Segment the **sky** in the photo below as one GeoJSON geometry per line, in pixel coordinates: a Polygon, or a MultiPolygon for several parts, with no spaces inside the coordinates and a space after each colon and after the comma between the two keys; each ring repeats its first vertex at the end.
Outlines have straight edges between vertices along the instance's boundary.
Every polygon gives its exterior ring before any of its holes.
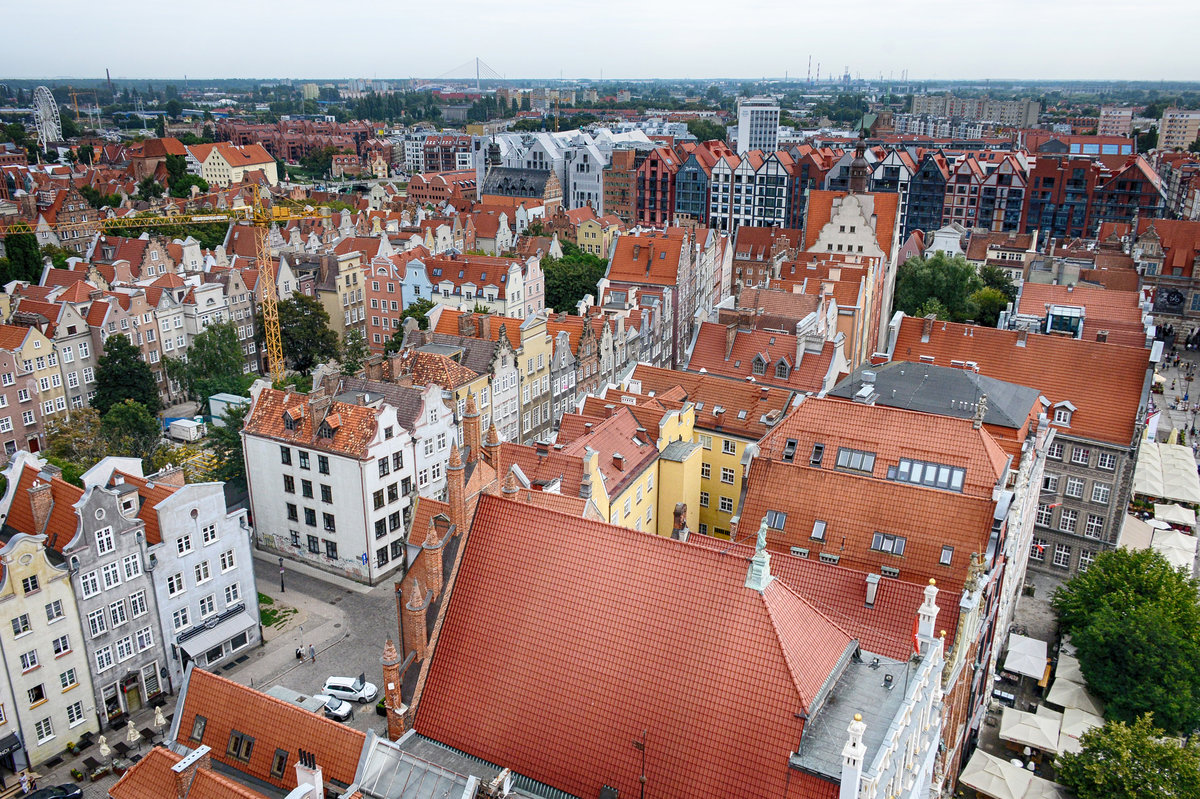
{"type": "MultiPolygon", "coordinates": [[[[978,0],[951,4],[894,0],[806,3],[793,0],[556,0],[454,0],[433,3],[401,0],[356,4],[311,0],[222,0],[98,5],[92,0],[50,0],[37,5],[39,20],[19,36],[7,36],[0,52],[0,78],[103,78],[106,66],[115,78],[438,78],[477,57],[508,79],[717,78],[804,77],[810,56],[823,77],[849,69],[851,76],[897,78],[906,69],[911,80],[997,79],[1092,80],[1200,80],[1200,63],[1194,45],[1200,10],[1195,0],[978,0]],[[65,25],[46,24],[53,19],[76,21],[65,25]]],[[[8,20],[29,4],[0,0],[8,20]]]]}

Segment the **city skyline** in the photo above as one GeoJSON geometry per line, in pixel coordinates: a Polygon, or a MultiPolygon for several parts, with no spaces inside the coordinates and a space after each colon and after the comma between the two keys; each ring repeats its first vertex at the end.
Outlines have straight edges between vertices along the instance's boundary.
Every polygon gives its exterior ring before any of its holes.
{"type": "MultiPolygon", "coordinates": [[[[1157,27],[1155,47],[1140,50],[1137,59],[1113,58],[1130,47],[1125,26],[1103,22],[1133,8],[1114,2],[1085,4],[1078,0],[1047,4],[1018,0],[998,9],[987,4],[957,7],[949,21],[936,21],[914,3],[886,4],[872,0],[848,17],[841,8],[802,9],[774,0],[751,0],[737,11],[738,25],[726,7],[709,1],[653,6],[618,0],[601,7],[571,1],[544,16],[542,7],[527,3],[498,4],[468,0],[455,5],[455,16],[467,22],[462,28],[408,28],[409,16],[402,8],[373,8],[371,32],[344,36],[328,24],[329,6],[308,0],[287,4],[241,4],[217,0],[200,16],[187,6],[157,7],[152,19],[92,14],[87,24],[58,29],[51,62],[42,37],[35,35],[9,42],[6,78],[103,77],[106,67],[115,79],[275,79],[305,75],[390,78],[412,76],[437,79],[476,55],[507,79],[708,79],[805,78],[811,55],[814,78],[819,63],[822,80],[831,75],[899,80],[906,69],[909,80],[1198,80],[1200,71],[1188,45],[1188,33],[1200,18],[1195,6],[1176,0],[1160,0],[1136,10],[1149,18],[1175,18],[1181,24],[1157,27]],[[158,43],[178,36],[190,40],[182,59],[155,47],[108,48],[102,62],[94,57],[96,43],[132,36],[158,43]],[[256,43],[253,32],[276,30],[282,37],[256,43]],[[445,36],[452,32],[453,47],[446,47],[445,36]],[[726,43],[715,51],[709,42],[726,43]]],[[[77,0],[56,3],[62,17],[88,16],[90,7],[77,0]]]]}

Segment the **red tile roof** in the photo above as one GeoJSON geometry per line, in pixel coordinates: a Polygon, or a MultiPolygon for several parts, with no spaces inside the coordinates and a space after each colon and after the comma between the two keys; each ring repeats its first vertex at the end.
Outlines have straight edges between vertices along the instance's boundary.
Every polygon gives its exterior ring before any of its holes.
{"type": "Polygon", "coordinates": [[[150,797],[177,797],[177,775],[172,771],[172,767],[184,758],[161,746],[155,746],[137,763],[132,766],[108,791],[109,799],[146,799],[150,797]]]}
{"type": "MultiPolygon", "coordinates": [[[[848,195],[846,191],[814,190],[809,193],[804,249],[810,249],[817,240],[822,228],[831,221],[835,201],[848,195]]],[[[879,246],[885,254],[892,255],[892,239],[897,219],[899,194],[894,193],[867,193],[861,196],[873,198],[873,208],[876,221],[876,239],[879,246]]]]}
{"type": "Polygon", "coordinates": [[[774,419],[780,418],[789,406],[794,395],[792,390],[732,381],[718,376],[671,370],[638,363],[632,373],[630,387],[640,383],[641,394],[661,395],[677,387],[681,393],[674,396],[696,404],[695,427],[699,429],[758,440],[773,426],[763,418],[773,414],[774,419]],[[718,416],[712,412],[718,406],[726,407],[726,411],[718,416]]]}
{"type": "MultiPolygon", "coordinates": [[[[564,455],[582,458],[588,450],[596,452],[600,471],[608,498],[614,498],[634,479],[644,473],[645,469],[657,459],[659,452],[656,445],[657,431],[648,430],[644,437],[639,437],[637,430],[643,426],[634,415],[629,406],[620,405],[606,418],[595,417],[594,425],[578,438],[567,443],[562,451],[564,455]],[[616,454],[622,455],[620,467],[616,463],[616,454]]],[[[564,421],[574,414],[563,414],[564,421]]]]}
{"type": "Polygon", "coordinates": [[[423,352],[410,349],[401,353],[398,360],[400,372],[411,376],[414,384],[422,386],[437,385],[449,390],[453,390],[478,378],[479,374],[449,357],[438,353],[423,352]]]}
{"type": "Polygon", "coordinates": [[[1200,221],[1153,219],[1142,219],[1138,224],[1140,238],[1152,227],[1159,237],[1164,251],[1165,261],[1160,272],[1164,275],[1171,275],[1176,268],[1182,269],[1182,275],[1191,276],[1196,259],[1200,257],[1200,221]]]}
{"type": "Polygon", "coordinates": [[[925,320],[906,316],[901,322],[892,357],[896,360],[931,362],[943,366],[952,366],[954,361],[976,363],[982,375],[1036,388],[1053,404],[1069,400],[1075,407],[1068,433],[1074,436],[1126,446],[1132,445],[1149,367],[1149,349],[1029,333],[1021,346],[1022,333],[939,321],[933,323],[927,341],[923,335],[925,320]],[[1080,379],[1081,375],[1105,375],[1105,380],[1080,379]]]}
{"type": "Polygon", "coordinates": [[[357,458],[367,458],[369,445],[376,435],[378,425],[376,408],[330,400],[326,420],[340,419],[331,437],[318,436],[319,423],[314,417],[314,409],[310,403],[308,395],[271,389],[263,389],[255,401],[244,426],[246,434],[270,438],[280,441],[357,458]],[[291,431],[285,425],[284,412],[289,412],[296,421],[291,431]]]}
{"type": "Polygon", "coordinates": [[[15,350],[20,349],[23,345],[30,332],[30,328],[20,325],[4,324],[0,324],[0,349],[7,350],[15,350]]]}
{"type": "Polygon", "coordinates": [[[20,475],[6,522],[7,526],[19,532],[33,535],[44,534],[48,537],[47,546],[60,553],[74,538],[79,528],[79,519],[73,506],[82,498],[83,490],[68,483],[60,477],[53,477],[50,482],[53,502],[48,520],[43,529],[36,524],[28,491],[36,482],[45,483],[34,467],[26,465],[20,475]]]}
{"type": "Polygon", "coordinates": [[[830,368],[836,348],[832,342],[824,342],[820,352],[806,352],[798,368],[795,368],[796,352],[796,337],[790,334],[751,330],[738,330],[728,359],[725,358],[727,325],[705,322],[701,326],[687,367],[689,371],[706,373],[742,380],[753,377],[755,383],[814,393],[821,391],[830,368]],[[768,362],[764,375],[753,375],[752,367],[755,357],[761,353],[768,362]],[[782,359],[787,362],[789,370],[787,379],[775,377],[776,364],[782,359]]]}
{"type": "Polygon", "coordinates": [[[518,466],[529,481],[536,486],[548,485],[556,480],[560,481],[560,493],[578,497],[584,474],[584,463],[582,458],[577,455],[567,455],[561,450],[552,448],[539,451],[537,447],[517,444],[509,442],[502,442],[499,447],[498,464],[494,464],[496,473],[502,481],[514,464],[518,466]]]}
{"type": "Polygon", "coordinates": [[[626,283],[672,286],[678,284],[680,264],[684,242],[682,237],[665,234],[623,235],[617,239],[606,276],[610,281],[626,283]]]}
{"type": "Polygon", "coordinates": [[[180,488],[177,486],[159,482],[154,482],[138,476],[117,472],[124,481],[137,487],[140,499],[138,516],[145,524],[147,543],[156,544],[161,542],[161,532],[156,506],[168,498],[180,488]]]}
{"type": "Polygon", "coordinates": [[[790,784],[812,779],[788,769],[788,754],[798,746],[803,728],[802,717],[854,643],[850,635],[777,579],[762,592],[744,587],[747,562],[681,542],[485,496],[480,500],[416,710],[414,729],[424,735],[577,796],[596,796],[605,783],[636,797],[642,755],[629,742],[646,729],[645,769],[656,796],[785,796],[790,784]],[[715,730],[737,731],[736,746],[715,730]]]}
{"type": "Polygon", "coordinates": [[[294,768],[298,747],[313,753],[326,778],[352,784],[366,737],[364,733],[288,702],[257,691],[199,668],[191,667],[177,709],[174,730],[178,730],[176,742],[190,748],[200,743],[210,746],[212,758],[228,766],[286,791],[295,788],[297,784],[294,768]],[[249,763],[233,760],[226,753],[231,733],[235,730],[255,739],[249,763]],[[289,752],[288,766],[280,779],[270,775],[276,748],[289,752]],[[202,740],[198,742],[190,738],[197,714],[206,718],[202,740]]]}
{"type": "Polygon", "coordinates": [[[1026,282],[1022,284],[1016,312],[1044,319],[1047,313],[1046,305],[1081,306],[1085,309],[1083,340],[1096,341],[1098,331],[1108,331],[1108,342],[1144,348],[1147,337],[1142,321],[1139,291],[1117,291],[1080,285],[1070,286],[1026,282]]]}

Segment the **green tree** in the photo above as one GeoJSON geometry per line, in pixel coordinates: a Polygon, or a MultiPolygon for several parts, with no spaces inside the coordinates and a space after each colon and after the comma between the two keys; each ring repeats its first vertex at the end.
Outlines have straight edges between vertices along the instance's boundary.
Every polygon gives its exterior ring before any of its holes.
{"type": "Polygon", "coordinates": [[[168,116],[173,119],[177,119],[180,115],[182,111],[182,105],[178,99],[172,98],[166,102],[165,110],[168,116]]]}
{"type": "Polygon", "coordinates": [[[119,207],[122,201],[120,195],[116,194],[101,194],[95,187],[85,185],[79,189],[80,193],[88,202],[93,208],[100,209],[107,207],[119,207]]]}
{"type": "Polygon", "coordinates": [[[918,309],[915,315],[920,318],[924,318],[933,315],[937,320],[949,321],[951,317],[947,308],[935,297],[928,297],[921,305],[918,309]]]}
{"type": "Polygon", "coordinates": [[[232,322],[211,325],[194,338],[184,358],[165,358],[167,373],[182,385],[189,398],[203,400],[215,394],[224,392],[244,396],[253,378],[243,372],[245,357],[240,345],[236,329],[232,322]]]}
{"type": "Polygon", "coordinates": [[[68,258],[79,256],[75,251],[55,245],[46,245],[40,249],[41,256],[50,258],[53,264],[54,268],[65,269],[69,267],[68,258]]]}
{"type": "Polygon", "coordinates": [[[69,418],[65,416],[53,417],[46,422],[46,455],[67,462],[91,465],[104,457],[106,446],[100,432],[100,416],[95,408],[88,407],[72,411],[69,418]]]}
{"type": "Polygon", "coordinates": [[[932,256],[911,258],[899,267],[896,282],[894,308],[914,317],[928,299],[937,299],[945,309],[950,321],[963,322],[976,317],[977,310],[971,301],[971,295],[983,287],[983,282],[973,267],[961,255],[950,257],[938,250],[932,256]]]}
{"type": "Polygon", "coordinates": [[[1006,309],[1009,301],[1001,290],[990,287],[984,287],[972,293],[969,298],[969,304],[975,307],[976,311],[975,320],[978,324],[989,327],[996,327],[1000,313],[1006,309]]]}
{"type": "MultiPolygon", "coordinates": [[[[330,320],[329,315],[318,299],[296,292],[291,298],[278,304],[283,354],[296,370],[307,376],[319,362],[339,357],[338,335],[329,326],[330,320]]],[[[261,319],[256,329],[263,330],[261,319]]]]}
{"type": "Polygon", "coordinates": [[[7,258],[10,263],[11,275],[5,276],[4,282],[15,279],[28,281],[35,284],[39,282],[43,267],[43,262],[38,245],[36,235],[32,233],[10,234],[6,239],[5,244],[7,258]]]}
{"type": "Polygon", "coordinates": [[[164,192],[163,188],[159,183],[154,180],[153,176],[147,176],[140,181],[137,186],[137,193],[139,197],[144,200],[150,200],[162,196],[164,192]]]}
{"type": "Polygon", "coordinates": [[[992,265],[985,265],[978,271],[985,287],[993,288],[1002,292],[1009,302],[1015,302],[1017,295],[1017,289],[1007,271],[992,265]]]}
{"type": "Polygon", "coordinates": [[[92,145],[89,144],[80,145],[78,152],[79,161],[86,165],[90,165],[93,163],[94,155],[94,149],[92,145]]]}
{"type": "Polygon", "coordinates": [[[422,297],[417,299],[404,310],[401,315],[402,320],[411,317],[417,320],[419,328],[423,330],[428,329],[429,325],[428,313],[436,307],[435,303],[430,299],[422,297]]]}
{"type": "Polygon", "coordinates": [[[250,402],[239,405],[229,405],[221,418],[225,426],[211,425],[209,429],[209,437],[212,442],[214,452],[220,463],[216,476],[220,479],[241,486],[245,486],[245,466],[242,440],[240,433],[246,416],[250,408],[250,402]]]}
{"type": "Polygon", "coordinates": [[[164,162],[168,175],[169,194],[173,197],[180,198],[189,196],[193,185],[198,187],[203,193],[209,190],[209,183],[199,176],[187,172],[186,157],[178,155],[167,155],[164,162]]]}
{"type": "Polygon", "coordinates": [[[587,253],[571,242],[561,242],[564,255],[561,259],[543,258],[542,265],[544,276],[546,306],[559,311],[572,311],[586,294],[596,295],[598,281],[603,278],[607,268],[607,261],[593,254],[587,253]]]}
{"type": "Polygon", "coordinates": [[[1197,596],[1200,583],[1168,563],[1158,551],[1119,549],[1099,554],[1087,572],[1081,572],[1055,592],[1053,599],[1063,633],[1071,635],[1088,689],[1105,702],[1109,719],[1131,722],[1148,711],[1170,733],[1188,732],[1200,726],[1200,603],[1197,596]]]}
{"type": "Polygon", "coordinates": [[[726,141],[727,131],[725,127],[719,123],[708,119],[695,119],[687,121],[687,130],[701,142],[713,140],[726,141]]]}
{"type": "Polygon", "coordinates": [[[112,334],[105,343],[103,354],[99,358],[95,374],[96,382],[96,394],[91,404],[103,417],[112,406],[127,400],[134,400],[154,414],[161,408],[156,382],[150,367],[142,360],[140,351],[122,334],[112,334]]]}
{"type": "Polygon", "coordinates": [[[107,444],[109,453],[115,455],[148,459],[162,443],[162,427],[160,421],[141,403],[128,399],[113,405],[101,418],[101,432],[107,444]]]}
{"type": "Polygon", "coordinates": [[[1071,790],[1078,799],[1159,799],[1166,797],[1195,799],[1200,796],[1200,748],[1164,736],[1163,731],[1155,728],[1150,714],[1144,714],[1130,724],[1111,722],[1087,732],[1080,739],[1082,752],[1062,754],[1056,761],[1057,781],[1071,790]]]}
{"type": "Polygon", "coordinates": [[[352,327],[346,331],[343,337],[343,344],[341,360],[341,374],[349,376],[353,376],[361,370],[370,353],[364,334],[358,327],[352,327]]]}
{"type": "Polygon", "coordinates": [[[155,134],[158,138],[162,138],[166,136],[165,119],[164,115],[155,115],[155,134]]]}

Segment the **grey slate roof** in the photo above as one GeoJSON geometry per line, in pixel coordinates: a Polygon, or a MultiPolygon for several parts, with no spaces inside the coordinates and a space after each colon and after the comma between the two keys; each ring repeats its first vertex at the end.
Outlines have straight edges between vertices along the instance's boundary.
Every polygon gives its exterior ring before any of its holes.
{"type": "MultiPolygon", "coordinates": [[[[342,395],[357,393],[365,393],[369,395],[382,395],[386,403],[396,408],[398,422],[406,429],[414,430],[422,407],[422,391],[412,387],[402,386],[387,382],[350,377],[342,377],[338,385],[337,398],[342,401],[342,395]]],[[[353,401],[352,397],[343,401],[353,401]]]]}
{"type": "Polygon", "coordinates": [[[463,354],[461,360],[462,365],[479,374],[486,374],[491,373],[497,342],[485,339],[434,332],[432,336],[431,343],[455,346],[463,349],[463,354]]]}
{"type": "Polygon", "coordinates": [[[1032,407],[1039,401],[1039,390],[980,375],[969,369],[939,366],[931,364],[896,361],[885,364],[861,367],[828,392],[830,396],[853,399],[864,385],[864,372],[874,372],[874,404],[961,418],[972,418],[980,395],[987,394],[988,404],[984,423],[1017,429],[1023,425],[1032,407]]]}
{"type": "Polygon", "coordinates": [[[482,193],[516,197],[533,197],[540,198],[544,196],[547,181],[551,173],[547,171],[508,167],[492,167],[485,178],[482,193]]]}
{"type": "Polygon", "coordinates": [[[681,462],[685,460],[692,452],[700,446],[698,443],[677,440],[669,443],[660,454],[660,458],[665,460],[681,462]]]}

